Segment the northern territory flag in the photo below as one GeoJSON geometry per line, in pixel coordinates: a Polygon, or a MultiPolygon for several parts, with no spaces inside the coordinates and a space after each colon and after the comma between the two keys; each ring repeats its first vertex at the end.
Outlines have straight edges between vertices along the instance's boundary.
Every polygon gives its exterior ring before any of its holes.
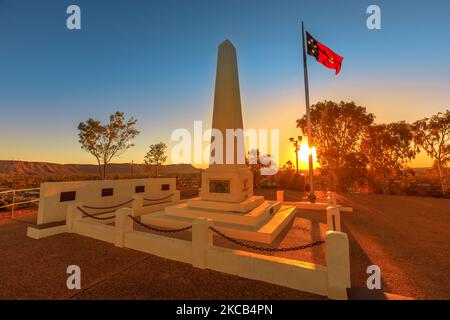
{"type": "Polygon", "coordinates": [[[307,53],[310,55],[315,57],[318,62],[331,69],[335,69],[336,75],[339,73],[343,59],[344,58],[334,52],[326,46],[322,44],[315,39],[306,31],[307,43],[307,53]]]}

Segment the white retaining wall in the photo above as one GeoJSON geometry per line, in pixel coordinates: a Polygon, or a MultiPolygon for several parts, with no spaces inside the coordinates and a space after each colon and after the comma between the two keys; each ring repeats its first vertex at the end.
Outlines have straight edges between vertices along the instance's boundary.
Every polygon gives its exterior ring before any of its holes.
{"type": "Polygon", "coordinates": [[[72,204],[67,213],[67,231],[76,233],[112,243],[119,247],[124,247],[144,252],[165,258],[191,264],[195,267],[214,270],[251,279],[258,280],[320,295],[327,296],[332,299],[347,299],[347,290],[350,286],[350,269],[348,237],[345,233],[331,230],[326,233],[326,266],[295,260],[263,255],[256,253],[213,246],[213,231],[208,228],[214,225],[211,219],[199,218],[192,225],[192,241],[187,241],[134,230],[132,220],[129,215],[136,216],[133,208],[121,208],[115,212],[115,226],[110,226],[89,218],[83,217],[76,208],[76,204],[72,204]]]}
{"type": "Polygon", "coordinates": [[[42,224],[59,221],[63,221],[66,217],[67,208],[69,204],[81,201],[85,205],[89,206],[102,207],[113,206],[128,201],[136,194],[135,190],[136,186],[144,186],[145,190],[144,194],[149,197],[154,198],[160,198],[176,191],[176,178],[150,178],[149,179],[103,180],[63,182],[52,182],[42,183],[40,187],[40,196],[37,223],[42,224]],[[75,200],[61,202],[60,197],[62,192],[69,192],[74,190],[76,194],[75,200]],[[102,197],[102,189],[113,188],[113,196],[102,197]],[[161,190],[162,184],[169,184],[169,190],[161,190]]]}

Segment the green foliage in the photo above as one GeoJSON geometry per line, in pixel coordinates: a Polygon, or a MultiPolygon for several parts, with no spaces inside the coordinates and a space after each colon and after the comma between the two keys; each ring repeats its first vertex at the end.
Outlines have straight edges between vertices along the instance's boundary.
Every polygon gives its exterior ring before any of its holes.
{"type": "Polygon", "coordinates": [[[425,118],[415,122],[412,126],[413,137],[418,151],[423,150],[432,158],[435,159],[436,168],[439,174],[442,192],[444,195],[448,192],[447,187],[445,169],[446,165],[450,160],[450,111],[447,109],[445,113],[439,113],[429,118],[425,118]]]}
{"type": "Polygon", "coordinates": [[[144,163],[145,163],[151,172],[152,168],[156,169],[153,171],[155,172],[154,177],[158,177],[159,169],[162,164],[167,160],[167,156],[165,154],[167,147],[166,143],[161,142],[157,144],[150,145],[149,149],[150,149],[147,153],[144,159],[144,163]]]}
{"type": "Polygon", "coordinates": [[[360,150],[365,159],[367,164],[369,184],[374,188],[380,185],[384,194],[389,194],[391,184],[397,179],[404,174],[404,170],[407,163],[415,157],[415,151],[412,147],[412,134],[409,125],[404,122],[398,122],[389,124],[373,125],[367,128],[361,143],[360,150]]]}
{"type": "Polygon", "coordinates": [[[109,122],[103,125],[100,121],[89,118],[86,122],[82,122],[78,125],[79,135],[79,140],[82,149],[92,154],[96,159],[99,166],[99,175],[103,180],[106,176],[106,166],[113,158],[121,154],[135,145],[130,142],[140,133],[134,126],[138,120],[131,118],[125,121],[124,113],[118,111],[109,117],[109,122]],[[100,169],[103,163],[103,171],[100,169]]]}
{"type": "Polygon", "coordinates": [[[284,170],[291,171],[291,172],[295,171],[295,169],[294,165],[291,160],[288,160],[282,168],[284,170]]]}
{"type": "MultiPolygon", "coordinates": [[[[338,103],[331,101],[324,101],[312,105],[310,113],[313,136],[313,141],[310,143],[316,147],[318,160],[325,173],[328,173],[332,190],[345,190],[347,175],[349,169],[359,165],[359,161],[352,161],[358,158],[354,155],[359,152],[359,147],[361,139],[365,131],[373,122],[375,118],[373,114],[367,112],[365,107],[358,106],[353,102],[342,102],[338,103]]],[[[307,131],[307,121],[306,115],[297,121],[297,127],[301,128],[305,135],[307,131]]]]}
{"type": "MultiPolygon", "coordinates": [[[[327,179],[328,188],[338,191],[344,191],[357,187],[363,187],[368,184],[375,192],[390,193],[411,193],[414,183],[403,183],[407,177],[407,165],[420,150],[424,150],[431,158],[435,159],[435,166],[439,176],[441,187],[441,195],[448,195],[446,166],[450,161],[450,110],[415,122],[411,125],[404,122],[385,124],[373,124],[375,116],[367,112],[365,108],[357,105],[353,102],[340,102],[324,101],[317,103],[311,107],[311,121],[313,136],[312,145],[316,146],[321,175],[327,179]]],[[[306,134],[307,119],[306,115],[297,121],[297,126],[306,134]]],[[[435,191],[430,191],[432,187],[426,187],[422,193],[435,195],[435,191]]],[[[288,180],[284,177],[280,180],[288,180]]]]}
{"type": "Polygon", "coordinates": [[[270,179],[270,176],[262,176],[261,171],[264,168],[269,168],[272,163],[269,155],[261,155],[259,149],[253,149],[248,152],[248,157],[246,157],[246,164],[249,165],[252,172],[253,178],[253,188],[257,188],[261,186],[263,182],[270,179]]]}

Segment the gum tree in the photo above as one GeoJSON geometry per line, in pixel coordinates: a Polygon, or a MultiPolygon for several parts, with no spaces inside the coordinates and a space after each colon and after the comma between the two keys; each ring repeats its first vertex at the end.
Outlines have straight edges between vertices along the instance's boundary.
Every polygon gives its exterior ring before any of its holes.
{"type": "Polygon", "coordinates": [[[146,164],[149,169],[152,165],[155,169],[155,177],[158,177],[159,169],[162,164],[167,160],[167,157],[165,153],[167,148],[166,144],[162,142],[161,142],[157,144],[150,145],[149,150],[146,155],[144,159],[144,163],[146,164]]]}
{"type": "MultiPolygon", "coordinates": [[[[374,115],[366,111],[366,108],[357,105],[353,102],[342,102],[325,101],[317,103],[311,106],[311,120],[313,136],[312,144],[316,147],[317,151],[318,160],[321,166],[321,172],[329,176],[332,188],[339,191],[343,190],[352,182],[348,182],[347,175],[347,170],[360,170],[352,167],[360,162],[353,161],[358,153],[361,139],[367,127],[373,123],[374,115]]],[[[301,128],[304,134],[306,133],[307,120],[306,115],[302,118],[297,120],[297,127],[301,128]]]]}
{"type": "Polygon", "coordinates": [[[374,125],[367,128],[361,143],[361,152],[367,165],[369,181],[373,186],[380,186],[384,194],[389,194],[391,185],[393,181],[404,173],[405,166],[415,157],[415,151],[412,145],[412,134],[410,129],[410,125],[404,122],[398,122],[394,123],[374,125]]]}
{"type": "Polygon", "coordinates": [[[108,164],[113,158],[122,154],[128,149],[135,145],[130,142],[140,133],[135,127],[137,120],[133,118],[126,120],[123,112],[118,111],[109,116],[109,122],[103,125],[100,121],[90,118],[86,122],[82,122],[78,125],[79,135],[79,140],[82,149],[90,153],[96,158],[99,168],[99,175],[101,179],[105,179],[106,175],[106,168],[108,164]]]}
{"type": "Polygon", "coordinates": [[[444,169],[446,165],[450,160],[450,111],[446,110],[445,114],[440,112],[430,118],[425,118],[414,123],[412,128],[413,132],[414,141],[417,147],[417,151],[424,150],[428,155],[430,157],[435,160],[435,164],[439,175],[441,187],[444,196],[447,192],[447,188],[446,177],[444,173],[444,169]]]}

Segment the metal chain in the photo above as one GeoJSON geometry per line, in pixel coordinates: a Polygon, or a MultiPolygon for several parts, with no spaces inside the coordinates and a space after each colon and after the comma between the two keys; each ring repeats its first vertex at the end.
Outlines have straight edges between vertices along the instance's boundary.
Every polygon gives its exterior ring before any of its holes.
{"type": "Polygon", "coordinates": [[[165,197],[157,199],[151,199],[143,198],[143,200],[150,201],[159,201],[164,200],[168,198],[169,198],[175,194],[173,193],[165,197]]]}
{"type": "Polygon", "coordinates": [[[192,228],[192,225],[185,227],[177,229],[161,229],[153,227],[154,226],[147,225],[138,220],[132,216],[130,215],[128,215],[133,221],[142,226],[150,230],[163,233],[174,233],[179,232],[186,231],[192,228]]]}
{"type": "Polygon", "coordinates": [[[134,202],[134,199],[130,199],[132,200],[129,200],[121,204],[115,205],[116,206],[104,207],[97,207],[87,206],[83,205],[84,208],[91,209],[112,209],[120,207],[132,202],[133,200],[134,202]]]}
{"type": "Polygon", "coordinates": [[[168,203],[172,203],[172,201],[162,201],[164,202],[150,203],[142,206],[145,207],[161,204],[168,203]]]}
{"type": "Polygon", "coordinates": [[[185,197],[193,196],[199,194],[200,191],[196,191],[192,193],[183,193],[181,194],[185,197]]]}
{"type": "MultiPolygon", "coordinates": [[[[93,218],[91,219],[102,220],[109,220],[115,218],[115,214],[114,216],[102,217],[98,217],[94,215],[88,213],[79,207],[77,207],[82,213],[88,217],[93,218]]],[[[108,211],[110,212],[97,213],[96,215],[104,214],[113,212],[115,211],[108,211]]]]}
{"type": "Polygon", "coordinates": [[[224,234],[216,229],[212,227],[208,228],[223,238],[235,244],[246,248],[260,251],[275,252],[280,252],[293,251],[305,249],[320,245],[324,243],[325,243],[325,241],[319,240],[315,242],[308,244],[297,246],[280,248],[260,247],[239,241],[239,240],[232,238],[224,234]]]}

